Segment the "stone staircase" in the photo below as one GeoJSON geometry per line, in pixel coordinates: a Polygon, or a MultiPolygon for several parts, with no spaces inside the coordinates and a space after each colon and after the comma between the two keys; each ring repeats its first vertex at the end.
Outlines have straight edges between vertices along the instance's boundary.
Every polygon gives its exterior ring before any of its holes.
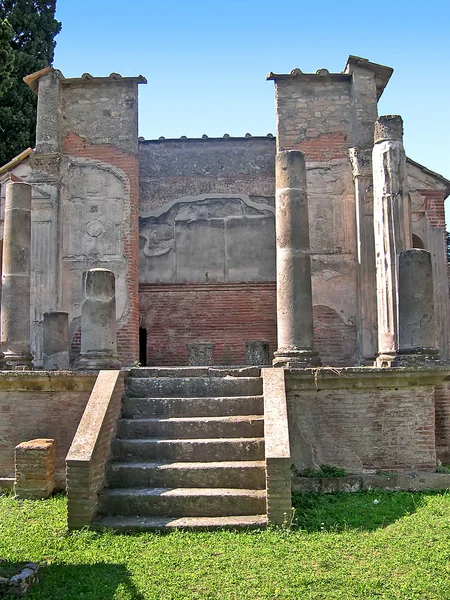
{"type": "Polygon", "coordinates": [[[122,405],[122,417],[119,421],[108,477],[109,487],[104,491],[96,526],[113,528],[119,531],[177,528],[257,528],[267,525],[262,379],[258,368],[229,369],[180,367],[171,369],[142,368],[132,370],[126,381],[126,392],[122,405]]]}

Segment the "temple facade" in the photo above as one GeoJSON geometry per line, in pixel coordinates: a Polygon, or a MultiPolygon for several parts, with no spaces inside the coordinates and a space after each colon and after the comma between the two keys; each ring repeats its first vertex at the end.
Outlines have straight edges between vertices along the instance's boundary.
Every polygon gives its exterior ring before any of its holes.
{"type": "MultiPolygon", "coordinates": [[[[61,311],[68,313],[71,366],[79,359],[83,273],[93,268],[108,268],[116,275],[117,350],[123,367],[138,362],[153,366],[194,364],[199,360],[218,365],[240,365],[257,360],[271,363],[277,348],[277,245],[275,209],[276,183],[275,171],[276,153],[301,150],[306,160],[307,205],[302,214],[308,221],[313,341],[322,365],[343,366],[372,365],[381,351],[379,326],[382,295],[377,275],[386,254],[377,246],[374,186],[392,166],[392,153],[373,166],[374,136],[378,101],[394,70],[351,55],[341,74],[322,69],[310,75],[294,68],[289,74],[268,74],[275,85],[277,135],[210,138],[145,140],[138,137],[138,85],[146,83],[145,77],[123,77],[114,73],[107,77],[66,78],[51,66],[24,79],[38,96],[36,148],[28,149],[0,169],[2,211],[6,182],[26,182],[32,184],[31,301],[31,350],[35,367],[43,366],[43,313],[61,311]]],[[[401,216],[395,226],[399,239],[395,252],[415,247],[428,250],[432,256],[435,346],[444,360],[449,356],[449,302],[443,203],[450,191],[450,181],[406,157],[397,190],[401,197],[401,216]]]]}

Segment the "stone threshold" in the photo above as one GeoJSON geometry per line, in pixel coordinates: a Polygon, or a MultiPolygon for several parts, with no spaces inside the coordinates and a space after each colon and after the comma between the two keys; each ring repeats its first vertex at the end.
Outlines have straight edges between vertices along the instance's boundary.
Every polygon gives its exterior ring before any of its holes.
{"type": "Polygon", "coordinates": [[[450,474],[429,472],[405,472],[401,473],[373,473],[349,475],[343,477],[313,478],[292,476],[292,488],[294,492],[309,493],[321,493],[354,492],[375,490],[396,491],[412,491],[443,490],[450,489],[450,474]]]}
{"type": "Polygon", "coordinates": [[[190,366],[158,367],[134,367],[126,370],[133,377],[224,377],[228,376],[237,377],[259,377],[261,374],[261,368],[266,368],[263,366],[238,365],[236,366],[209,365],[211,366],[190,366]]]}

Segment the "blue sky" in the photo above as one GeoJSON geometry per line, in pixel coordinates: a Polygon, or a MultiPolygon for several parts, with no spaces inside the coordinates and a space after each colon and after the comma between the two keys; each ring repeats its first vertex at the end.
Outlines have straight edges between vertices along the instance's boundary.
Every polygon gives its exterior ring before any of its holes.
{"type": "Polygon", "coordinates": [[[62,22],[62,32],[58,35],[54,65],[68,77],[80,76],[84,71],[99,76],[115,71],[128,76],[143,74],[148,80],[148,85],[140,87],[140,134],[146,138],[190,136],[199,137],[205,133],[210,136],[275,133],[274,84],[264,80],[268,71],[287,72],[296,66],[309,73],[323,67],[336,72],[343,70],[349,53],[394,67],[394,74],[379,103],[379,114],[402,114],[405,127],[405,145],[408,156],[450,179],[449,143],[450,49],[448,26],[450,19],[450,0],[378,0],[369,2],[348,0],[285,0],[281,2],[261,0],[208,0],[127,0],[58,0],[57,16],[62,22]]]}

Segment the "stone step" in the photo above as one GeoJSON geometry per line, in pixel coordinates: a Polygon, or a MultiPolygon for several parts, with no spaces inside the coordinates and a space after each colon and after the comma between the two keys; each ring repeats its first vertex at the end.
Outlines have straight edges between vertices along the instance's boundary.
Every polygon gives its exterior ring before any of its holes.
{"type": "Polygon", "coordinates": [[[163,418],[178,417],[189,417],[247,415],[262,415],[264,410],[262,394],[253,396],[213,397],[192,397],[188,398],[182,397],[165,398],[157,397],[152,398],[142,397],[124,397],[122,404],[122,417],[127,419],[138,418],[150,418],[159,417],[163,418]]]}
{"type": "Polygon", "coordinates": [[[185,487],[189,488],[214,487],[265,489],[265,461],[221,461],[217,462],[112,462],[109,469],[109,484],[110,488],[127,487],[185,487]]]}
{"type": "Polygon", "coordinates": [[[154,377],[224,377],[228,376],[237,377],[260,377],[261,373],[261,368],[257,366],[243,366],[239,367],[215,366],[182,366],[178,367],[142,367],[129,369],[129,376],[137,378],[154,377]]]}
{"type": "Polygon", "coordinates": [[[194,530],[241,529],[259,529],[267,526],[267,519],[266,515],[240,515],[236,516],[188,517],[180,517],[176,518],[168,517],[115,516],[110,516],[104,517],[96,521],[93,526],[94,529],[100,529],[107,528],[115,530],[119,533],[131,531],[163,531],[169,529],[194,530]]]}
{"type": "Polygon", "coordinates": [[[146,377],[138,378],[129,376],[126,380],[126,396],[131,397],[147,398],[162,397],[215,397],[238,396],[253,396],[262,394],[262,379],[258,377],[146,377]]]}
{"type": "Polygon", "coordinates": [[[264,417],[257,415],[250,416],[190,417],[155,418],[129,419],[122,419],[118,421],[117,438],[175,438],[180,439],[213,438],[260,437],[264,437],[264,417]]]}
{"type": "Polygon", "coordinates": [[[176,517],[207,516],[260,515],[266,513],[266,490],[232,489],[226,488],[118,488],[108,490],[104,493],[101,513],[109,515],[120,515],[176,517]]]}
{"type": "Polygon", "coordinates": [[[116,461],[135,461],[168,460],[188,462],[202,461],[202,462],[251,460],[264,460],[264,438],[239,438],[217,439],[161,439],[116,439],[113,443],[113,456],[116,461]]]}

